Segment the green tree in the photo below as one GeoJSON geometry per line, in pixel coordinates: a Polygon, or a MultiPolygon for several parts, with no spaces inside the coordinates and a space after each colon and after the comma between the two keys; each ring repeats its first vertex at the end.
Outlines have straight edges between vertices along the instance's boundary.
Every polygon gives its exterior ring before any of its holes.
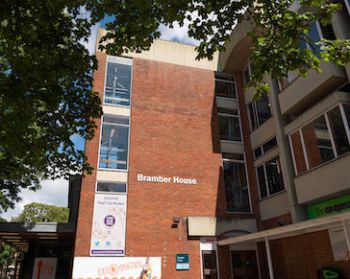
{"type": "Polygon", "coordinates": [[[35,222],[50,222],[67,223],[69,216],[69,209],[67,208],[50,205],[46,204],[38,203],[33,202],[24,206],[24,210],[18,216],[13,218],[11,222],[21,222],[29,224],[35,222]]]}
{"type": "Polygon", "coordinates": [[[1,217],[0,218],[0,223],[3,222],[7,222],[7,220],[5,218],[1,217]]]}
{"type": "Polygon", "coordinates": [[[11,246],[10,245],[5,243],[1,243],[0,246],[0,275],[3,276],[5,271],[10,265],[14,263],[14,257],[15,249],[11,246]]]}
{"type": "MultiPolygon", "coordinates": [[[[244,19],[250,21],[253,31],[248,35],[252,38],[251,61],[255,70],[249,86],[256,86],[257,96],[266,93],[270,88],[262,81],[266,73],[277,79],[285,78],[289,70],[297,70],[301,75],[305,75],[310,67],[320,72],[320,59],[314,52],[299,48],[300,39],[312,43],[309,35],[311,22],[318,20],[324,25],[328,24],[333,14],[342,7],[337,1],[312,0],[298,0],[303,9],[296,11],[289,10],[292,0],[155,0],[78,0],[74,1],[62,0],[1,0],[0,6],[0,209],[5,210],[12,207],[19,198],[18,194],[21,188],[38,189],[40,179],[65,177],[72,172],[91,171],[91,167],[87,164],[85,155],[73,145],[72,136],[77,134],[87,140],[94,136],[95,120],[101,116],[100,101],[97,94],[91,90],[93,83],[91,72],[97,68],[96,58],[89,54],[83,44],[90,34],[91,27],[107,16],[111,18],[105,27],[109,31],[101,40],[99,48],[113,55],[135,51],[148,50],[155,39],[160,37],[159,25],[171,26],[176,22],[182,26],[185,22],[189,23],[189,36],[199,41],[197,58],[212,58],[215,51],[224,51],[224,45],[229,39],[230,32],[236,24],[244,19]]],[[[325,41],[322,44],[322,59],[340,64],[348,63],[349,59],[350,40],[325,41]]]]}

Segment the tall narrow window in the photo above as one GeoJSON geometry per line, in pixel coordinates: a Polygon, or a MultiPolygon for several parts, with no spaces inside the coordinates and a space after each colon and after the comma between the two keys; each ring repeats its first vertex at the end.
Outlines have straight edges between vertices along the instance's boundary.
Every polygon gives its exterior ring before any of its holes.
{"type": "Polygon", "coordinates": [[[109,62],[107,68],[107,76],[106,80],[104,102],[105,104],[126,106],[130,106],[130,99],[131,77],[131,65],[115,63],[109,62]]]}
{"type": "Polygon", "coordinates": [[[257,168],[257,174],[259,183],[260,197],[263,198],[276,193],[281,192],[284,188],[283,176],[282,174],[280,162],[279,157],[275,157],[257,168]]]}
{"type": "Polygon", "coordinates": [[[331,128],[334,141],[338,156],[339,155],[340,155],[350,151],[350,148],[346,132],[342,118],[339,106],[335,107],[335,108],[328,112],[328,116],[331,128]]]}
{"type": "Polygon", "coordinates": [[[335,155],[332,148],[330,132],[329,131],[326,124],[325,117],[323,115],[318,118],[306,126],[302,129],[305,145],[307,152],[307,156],[309,160],[310,167],[314,167],[322,163],[334,159],[335,155]]]}
{"type": "Polygon", "coordinates": [[[240,123],[239,118],[238,112],[236,109],[232,109],[218,108],[219,125],[220,131],[220,139],[222,140],[237,141],[241,141],[240,123]]]}
{"type": "Polygon", "coordinates": [[[253,130],[264,123],[265,122],[273,115],[271,113],[269,99],[267,95],[263,95],[260,99],[251,102],[248,106],[251,129],[253,130]]]}
{"type": "Polygon", "coordinates": [[[118,169],[123,170],[127,169],[128,149],[129,120],[127,117],[115,116],[108,116],[103,116],[102,131],[99,160],[99,168],[114,169],[118,169]]]}
{"type": "Polygon", "coordinates": [[[228,159],[224,159],[223,162],[224,176],[225,190],[226,194],[227,210],[230,212],[250,212],[250,207],[248,187],[246,179],[245,167],[244,162],[240,162],[232,161],[228,159]]]}

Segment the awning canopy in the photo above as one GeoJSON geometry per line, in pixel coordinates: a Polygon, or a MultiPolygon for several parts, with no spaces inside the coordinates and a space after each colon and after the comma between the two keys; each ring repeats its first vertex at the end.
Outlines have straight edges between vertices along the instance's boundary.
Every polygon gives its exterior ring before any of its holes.
{"type": "Polygon", "coordinates": [[[350,213],[349,212],[320,218],[301,222],[272,229],[243,235],[235,237],[232,237],[218,241],[218,245],[226,245],[242,243],[251,242],[258,242],[263,241],[267,238],[270,240],[283,238],[295,236],[307,233],[329,229],[339,227],[343,225],[346,226],[348,221],[350,221],[350,213]]]}

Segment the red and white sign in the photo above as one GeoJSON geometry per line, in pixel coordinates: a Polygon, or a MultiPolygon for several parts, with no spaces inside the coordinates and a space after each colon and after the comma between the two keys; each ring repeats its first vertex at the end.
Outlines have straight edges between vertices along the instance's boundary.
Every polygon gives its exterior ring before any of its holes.
{"type": "Polygon", "coordinates": [[[74,262],[72,279],[95,279],[99,278],[108,279],[120,279],[124,278],[133,279],[138,279],[142,278],[151,279],[161,279],[161,257],[152,257],[148,258],[144,257],[74,257],[74,262]]]}
{"type": "Polygon", "coordinates": [[[57,258],[35,258],[34,265],[34,267],[32,279],[55,279],[57,263],[57,258]]]}

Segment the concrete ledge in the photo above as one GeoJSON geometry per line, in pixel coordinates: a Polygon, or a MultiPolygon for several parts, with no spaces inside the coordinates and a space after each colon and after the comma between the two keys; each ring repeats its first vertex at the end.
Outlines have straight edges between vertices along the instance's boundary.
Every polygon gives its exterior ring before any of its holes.
{"type": "Polygon", "coordinates": [[[322,73],[318,73],[312,70],[310,72],[306,78],[299,77],[279,94],[279,98],[281,109],[281,113],[287,115],[297,115],[299,114],[308,107],[330,92],[334,90],[345,82],[347,78],[344,68],[335,65],[331,63],[321,62],[322,73]]]}
{"type": "Polygon", "coordinates": [[[349,170],[350,162],[350,154],[346,154],[330,162],[328,162],[295,178],[295,185],[298,202],[301,204],[313,203],[317,201],[334,197],[345,192],[350,193],[350,174],[349,170]]]}
{"type": "Polygon", "coordinates": [[[257,231],[256,220],[252,218],[242,219],[233,218],[229,219],[225,219],[216,217],[192,217],[188,217],[188,236],[219,236],[225,233],[233,231],[240,231],[252,233],[257,231]]]}

